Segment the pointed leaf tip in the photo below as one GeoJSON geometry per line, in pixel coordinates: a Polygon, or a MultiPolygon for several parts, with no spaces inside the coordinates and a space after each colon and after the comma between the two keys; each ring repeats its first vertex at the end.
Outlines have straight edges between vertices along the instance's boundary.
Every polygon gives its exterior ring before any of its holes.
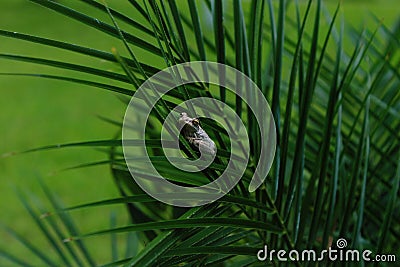
{"type": "Polygon", "coordinates": [[[67,238],[62,241],[65,243],[71,242],[77,240],[77,238],[71,237],[67,238]]]}
{"type": "Polygon", "coordinates": [[[9,152],[2,154],[0,157],[1,158],[5,158],[13,156],[19,154],[16,152],[9,152]]]}
{"type": "Polygon", "coordinates": [[[53,171],[51,172],[50,172],[46,175],[49,176],[54,176],[59,172],[57,171],[53,171]]]}
{"type": "Polygon", "coordinates": [[[45,218],[50,216],[54,214],[51,212],[46,212],[40,215],[40,219],[45,219],[45,218]]]}

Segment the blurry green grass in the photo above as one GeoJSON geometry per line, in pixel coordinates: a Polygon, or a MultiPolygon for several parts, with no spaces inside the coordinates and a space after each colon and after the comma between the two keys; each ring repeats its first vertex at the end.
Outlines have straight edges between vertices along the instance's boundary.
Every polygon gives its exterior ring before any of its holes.
{"type": "MultiPolygon", "coordinates": [[[[94,88],[69,83],[33,78],[0,76],[0,128],[0,154],[32,148],[46,145],[79,141],[111,138],[116,134],[118,129],[95,117],[99,115],[109,117],[120,121],[124,114],[124,107],[114,94],[94,88]]],[[[1,223],[11,226],[28,239],[44,248],[48,247],[46,242],[20,203],[14,189],[18,188],[42,195],[37,181],[38,176],[68,205],[119,196],[107,166],[93,167],[50,174],[61,169],[88,162],[92,162],[107,158],[105,154],[89,149],[76,148],[27,154],[4,158],[0,158],[0,200],[1,223]]],[[[0,28],[67,41],[110,51],[112,46],[117,46],[116,41],[88,28],[27,1],[3,0],[0,12],[0,28]]],[[[0,45],[0,53],[7,53],[55,58],[71,62],[82,62],[86,64],[99,65],[106,63],[59,50],[24,42],[1,38],[0,45]]],[[[62,71],[27,63],[21,63],[0,59],[0,72],[12,72],[72,74],[68,71],[62,71]]],[[[81,223],[78,227],[83,231],[105,228],[108,221],[109,213],[103,214],[88,211],[75,214],[81,223]]],[[[26,250],[7,234],[0,230],[0,246],[17,255],[28,255],[26,250]]],[[[97,246],[93,252],[103,261],[109,260],[109,247],[97,246]]],[[[112,207],[123,215],[124,207],[112,207]]],[[[0,258],[0,266],[4,266],[7,262],[0,258]]],[[[104,68],[114,68],[111,64],[104,68]]]]}
{"type": "MultiPolygon", "coordinates": [[[[102,115],[121,121],[125,108],[113,94],[93,88],[63,82],[32,78],[0,76],[0,154],[52,144],[111,138],[118,129],[98,119],[95,115],[102,115]]],[[[107,166],[94,167],[50,174],[60,169],[83,163],[104,159],[106,155],[90,149],[81,149],[75,148],[27,154],[4,158],[0,158],[0,201],[1,223],[11,226],[33,242],[46,248],[46,243],[23,208],[15,194],[14,187],[41,194],[37,181],[38,176],[68,205],[108,198],[118,195],[107,166]]],[[[24,0],[2,0],[0,12],[0,29],[17,31],[92,47],[110,51],[112,47],[122,47],[116,41],[97,31],[24,0]]],[[[369,9],[388,26],[398,17],[400,11],[396,0],[384,1],[343,1],[343,9],[346,20],[355,26],[375,28],[376,22],[367,18],[369,9]]],[[[104,68],[115,68],[111,64],[83,57],[79,55],[11,39],[0,38],[0,52],[50,58],[72,62],[83,62],[92,66],[100,65],[104,68]]],[[[13,62],[0,58],[0,72],[15,72],[68,74],[72,72],[53,69],[32,64],[13,62]]],[[[109,213],[101,214],[91,210],[76,214],[80,222],[79,228],[83,231],[93,231],[105,227],[104,223],[108,222],[109,213]]],[[[0,246],[17,255],[25,255],[26,251],[8,235],[0,230],[0,246]]],[[[99,261],[108,261],[110,248],[106,244],[94,248],[99,261]]],[[[63,1],[71,5],[84,6],[76,1],[63,1]]],[[[338,1],[326,1],[329,8],[335,6],[338,1]]],[[[129,5],[124,1],[113,2],[113,5],[129,5]]],[[[112,208],[123,215],[123,207],[112,208]]],[[[6,263],[0,258],[1,267],[6,263]]],[[[98,239],[104,241],[108,237],[101,237],[98,239]]],[[[129,8],[123,10],[129,15],[129,8]]]]}

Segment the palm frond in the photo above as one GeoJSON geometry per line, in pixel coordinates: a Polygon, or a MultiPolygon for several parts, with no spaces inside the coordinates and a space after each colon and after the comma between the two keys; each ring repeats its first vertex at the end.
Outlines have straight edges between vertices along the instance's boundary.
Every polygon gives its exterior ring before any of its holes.
{"type": "MultiPolygon", "coordinates": [[[[260,105],[261,101],[253,94],[249,104],[225,87],[202,83],[185,84],[171,90],[157,102],[148,122],[145,138],[149,159],[168,180],[181,185],[192,186],[204,185],[223,173],[231,155],[231,141],[224,128],[214,121],[204,120],[204,127],[219,148],[214,162],[206,169],[196,173],[186,173],[172,166],[163,152],[160,127],[172,109],[188,100],[198,97],[209,97],[226,103],[243,120],[250,137],[250,158],[241,180],[235,188],[217,201],[200,207],[180,208],[160,203],[146,194],[130,174],[146,179],[158,179],[142,167],[130,172],[122,152],[121,122],[105,119],[116,126],[116,138],[51,145],[27,150],[22,153],[73,147],[102,148],[108,158],[88,163],[84,161],[70,169],[108,164],[120,196],[64,208],[51,189],[42,184],[47,200],[52,206],[52,212],[46,211],[40,202],[18,193],[24,206],[56,255],[50,256],[8,226],[3,228],[18,240],[46,265],[64,265],[93,266],[99,263],[89,250],[93,236],[109,235],[111,239],[110,261],[103,266],[205,266],[222,263],[226,266],[246,266],[257,264],[256,253],[266,244],[276,249],[323,249],[334,245],[333,240],[344,237],[356,249],[373,246],[378,254],[399,250],[400,231],[399,227],[400,139],[400,79],[398,46],[400,38],[400,19],[392,29],[380,23],[375,30],[365,29],[360,31],[337,19],[340,14],[339,5],[332,14],[324,8],[322,1],[309,1],[305,7],[298,1],[289,6],[290,1],[252,1],[248,3],[236,0],[232,4],[221,1],[189,2],[167,1],[129,1],[129,10],[118,10],[110,3],[82,0],[90,10],[70,8],[70,3],[45,0],[29,0],[114,38],[116,46],[110,52],[0,28],[0,37],[29,45],[36,44],[59,49],[60,53],[71,52],[107,61],[116,67],[112,70],[79,62],[67,62],[56,59],[0,52],[0,58],[14,63],[32,63],[80,74],[78,78],[70,74],[24,73],[0,73],[12,77],[35,77],[79,84],[118,93],[122,96],[132,96],[144,81],[166,67],[195,59],[208,60],[215,58],[217,62],[231,65],[251,78],[270,102],[277,134],[277,146],[273,168],[266,181],[254,192],[247,191],[261,154],[261,131],[249,105],[260,105]],[[106,229],[81,232],[72,213],[78,210],[104,208],[111,205],[124,205],[130,222],[121,226],[111,214],[111,225],[106,229]],[[127,245],[121,246],[117,240],[122,232],[127,245]],[[93,9],[106,17],[101,20],[90,13],[93,9]],[[138,18],[126,15],[133,10],[138,18]],[[122,259],[120,251],[127,248],[122,259]]],[[[184,157],[194,160],[199,155],[184,137],[179,138],[184,157]]],[[[14,263],[29,267],[26,260],[0,249],[0,255],[14,263]]],[[[153,85],[153,94],[159,94],[155,86],[173,86],[174,80],[164,79],[153,85]]],[[[124,140],[124,145],[141,146],[143,139],[124,140]]],[[[236,79],[239,88],[247,89],[242,79],[236,79]]],[[[138,162],[146,160],[139,154],[131,158],[138,162]]],[[[130,99],[122,99],[121,104],[128,107],[130,99]]],[[[203,69],[204,73],[213,73],[208,69],[203,69]]]]}

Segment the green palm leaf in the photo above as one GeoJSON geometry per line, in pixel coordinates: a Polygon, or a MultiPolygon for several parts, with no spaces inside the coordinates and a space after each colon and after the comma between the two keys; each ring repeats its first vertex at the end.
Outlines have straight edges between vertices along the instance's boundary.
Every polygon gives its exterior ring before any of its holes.
{"type": "MultiPolygon", "coordinates": [[[[111,119],[104,119],[113,124],[117,133],[114,139],[102,139],[45,146],[27,150],[22,153],[73,147],[102,149],[105,159],[80,163],[70,169],[102,165],[108,165],[120,195],[64,208],[51,189],[41,184],[52,211],[47,212],[39,201],[33,202],[19,192],[21,201],[55,254],[47,255],[46,250],[37,247],[8,226],[3,228],[17,239],[46,265],[93,266],[99,263],[89,249],[95,236],[108,235],[111,239],[110,260],[104,266],[242,266],[257,266],[256,254],[266,244],[274,249],[324,249],[335,244],[335,239],[344,238],[356,249],[373,248],[375,253],[393,253],[399,249],[400,231],[399,227],[400,91],[400,79],[398,46],[400,42],[400,20],[392,29],[382,24],[373,31],[367,28],[361,32],[339,19],[339,5],[331,16],[325,9],[323,1],[309,1],[306,7],[296,1],[253,1],[249,3],[237,0],[230,3],[222,1],[129,1],[127,10],[118,10],[111,1],[101,3],[91,0],[82,0],[90,9],[79,10],[66,1],[29,0],[114,38],[116,48],[106,51],[0,28],[0,38],[60,49],[59,53],[74,52],[110,62],[115,68],[108,69],[83,63],[0,51],[0,59],[46,66],[60,70],[71,70],[76,74],[20,73],[16,72],[0,73],[11,78],[34,77],[57,80],[106,90],[131,97],[145,80],[166,67],[195,59],[212,60],[230,65],[245,73],[257,84],[271,104],[277,133],[277,148],[273,167],[264,184],[252,194],[247,189],[260,156],[261,134],[254,115],[243,100],[224,87],[198,83],[175,87],[156,104],[147,125],[146,144],[150,160],[167,179],[181,185],[203,185],[216,178],[224,171],[231,154],[229,137],[220,125],[210,120],[201,123],[219,148],[214,163],[200,172],[187,174],[171,166],[163,152],[160,137],[160,126],[173,108],[187,100],[198,97],[210,97],[228,104],[244,122],[250,138],[250,160],[241,180],[233,190],[215,202],[201,207],[181,208],[163,204],[148,196],[132,178],[131,174],[146,179],[157,179],[145,169],[128,170],[122,150],[121,123],[111,119]],[[117,222],[115,213],[111,214],[111,226],[101,230],[81,231],[73,212],[88,209],[104,209],[113,205],[124,205],[129,222],[122,225],[117,222]],[[119,239],[122,235],[126,243],[121,246],[119,239]],[[92,14],[101,14],[102,20],[92,14]],[[129,16],[131,10],[137,17],[129,16]]],[[[181,136],[180,143],[183,155],[195,160],[198,152],[181,136]]],[[[16,264],[30,266],[24,258],[0,249],[0,255],[16,264]]],[[[171,86],[174,81],[163,80],[152,86],[171,86]]],[[[139,146],[142,140],[128,140],[130,146],[139,146]]],[[[129,98],[121,100],[121,105],[129,106],[129,98]]],[[[141,155],[133,155],[137,162],[145,160],[141,155]]],[[[259,100],[250,95],[251,103],[257,105],[259,100]]],[[[271,264],[280,265],[275,258],[271,264]]],[[[237,84],[244,85],[239,78],[237,84]]]]}

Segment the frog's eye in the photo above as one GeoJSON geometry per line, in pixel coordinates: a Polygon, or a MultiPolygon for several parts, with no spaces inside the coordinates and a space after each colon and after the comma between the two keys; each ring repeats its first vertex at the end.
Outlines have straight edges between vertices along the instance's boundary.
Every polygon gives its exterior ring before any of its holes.
{"type": "Polygon", "coordinates": [[[192,124],[195,126],[198,126],[200,123],[198,119],[196,118],[192,120],[192,124]]]}

